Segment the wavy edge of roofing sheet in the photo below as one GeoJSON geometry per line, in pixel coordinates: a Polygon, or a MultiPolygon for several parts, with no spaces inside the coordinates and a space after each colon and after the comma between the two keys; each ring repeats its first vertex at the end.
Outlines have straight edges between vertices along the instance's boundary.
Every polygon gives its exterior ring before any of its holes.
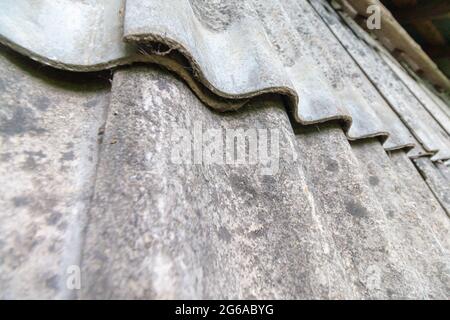
{"type": "Polygon", "coordinates": [[[358,63],[399,117],[422,146],[426,152],[432,154],[432,161],[447,160],[450,156],[450,140],[442,127],[430,113],[421,101],[398,73],[403,71],[393,70],[397,63],[387,63],[393,59],[385,57],[391,55],[384,52],[382,46],[378,43],[352,19],[344,12],[334,10],[331,5],[323,0],[309,1],[312,5],[328,23],[334,34],[348,50],[354,59],[358,63]]]}
{"type": "Polygon", "coordinates": [[[400,59],[415,67],[419,68],[423,71],[423,75],[436,85],[445,90],[450,91],[450,81],[438,67],[434,61],[426,54],[420,46],[399,23],[380,0],[331,0],[339,2],[344,9],[353,16],[358,16],[357,20],[361,21],[365,21],[372,13],[369,9],[377,8],[382,28],[378,28],[366,29],[371,33],[377,36],[381,43],[392,50],[396,49],[401,50],[404,54],[400,59]]]}
{"type": "MultiPolygon", "coordinates": [[[[398,77],[428,112],[447,134],[450,134],[450,106],[447,106],[441,98],[424,85],[423,80],[414,72],[410,66],[403,61],[402,63],[393,57],[391,53],[378,41],[372,38],[374,37],[355,24],[348,24],[359,38],[363,40],[369,46],[375,49],[383,60],[398,77]]],[[[403,56],[405,54],[400,52],[399,56],[403,56]]]]}
{"type": "MultiPolygon", "coordinates": [[[[394,117],[387,123],[383,117],[390,109],[382,97],[376,100],[382,105],[381,112],[375,113],[358,91],[352,86],[340,93],[334,90],[321,71],[311,67],[312,58],[299,62],[302,66],[295,66],[296,76],[300,77],[300,91],[286,75],[287,70],[279,60],[274,48],[270,44],[260,20],[247,17],[229,25],[222,33],[202,28],[187,0],[178,0],[171,2],[151,2],[140,0],[127,0],[125,9],[125,0],[72,2],[65,0],[54,2],[43,0],[37,4],[22,0],[0,2],[0,7],[4,13],[0,19],[0,42],[33,59],[56,68],[74,71],[96,71],[136,62],[147,62],[161,65],[180,76],[206,105],[220,111],[235,110],[247,103],[253,97],[268,93],[280,94],[285,97],[293,111],[295,120],[304,126],[340,119],[349,141],[378,136],[387,150],[414,148],[415,142],[402,127],[403,123],[394,117]],[[355,111],[361,108],[366,112],[350,111],[341,103],[342,99],[353,102],[355,111]],[[311,114],[301,114],[308,102],[311,114]],[[311,95],[302,95],[303,88],[311,95]],[[207,57],[212,51],[215,57],[207,57]],[[367,125],[372,127],[368,130],[363,128],[367,125]],[[241,75],[246,67],[248,72],[241,75]],[[232,60],[227,55],[235,55],[232,60]]],[[[259,0],[266,4],[271,1],[259,0]]],[[[322,20],[325,29],[329,29],[322,20]]],[[[304,5],[312,5],[305,1],[304,5]]]]}

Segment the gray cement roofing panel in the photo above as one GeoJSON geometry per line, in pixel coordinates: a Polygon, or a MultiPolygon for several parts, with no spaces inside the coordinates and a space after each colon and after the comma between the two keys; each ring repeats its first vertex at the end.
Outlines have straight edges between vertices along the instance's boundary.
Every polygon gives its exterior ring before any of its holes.
{"type": "MultiPolygon", "coordinates": [[[[135,61],[145,61],[160,64],[179,74],[206,104],[220,110],[237,109],[247,102],[248,98],[268,92],[274,92],[288,96],[296,118],[300,123],[310,124],[342,119],[348,128],[347,137],[352,140],[376,136],[386,140],[384,147],[388,150],[413,147],[415,139],[371,83],[336,39],[307,1],[296,2],[288,0],[277,2],[270,0],[229,1],[222,4],[197,0],[157,1],[127,0],[103,1],[62,1],[56,2],[42,0],[36,3],[21,0],[1,2],[1,10],[6,13],[0,19],[0,31],[2,41],[13,48],[42,62],[61,68],[82,71],[102,69],[135,61]],[[175,52],[181,52],[190,64],[186,65],[175,52]],[[138,44],[147,44],[144,55],[138,44]],[[161,49],[155,43],[162,43],[168,46],[161,49]],[[148,51],[149,41],[154,45],[148,51]],[[342,60],[337,64],[336,55],[342,60]]],[[[442,149],[435,159],[447,158],[446,143],[426,143],[434,137],[433,128],[424,130],[414,123],[410,129],[419,132],[418,136],[428,151],[435,152],[442,149]]]]}

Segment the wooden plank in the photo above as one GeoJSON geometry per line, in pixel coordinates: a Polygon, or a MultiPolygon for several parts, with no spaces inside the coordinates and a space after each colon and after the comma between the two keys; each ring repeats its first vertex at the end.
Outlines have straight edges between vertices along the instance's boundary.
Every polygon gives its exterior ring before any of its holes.
{"type": "Polygon", "coordinates": [[[367,17],[368,15],[367,10],[368,6],[373,5],[379,6],[381,9],[381,22],[382,28],[371,30],[378,38],[388,38],[392,44],[396,44],[396,48],[404,52],[414,61],[419,65],[425,76],[435,85],[445,90],[450,90],[450,82],[446,76],[439,69],[436,65],[395,19],[392,15],[382,4],[379,0],[346,0],[360,15],[367,17]]]}

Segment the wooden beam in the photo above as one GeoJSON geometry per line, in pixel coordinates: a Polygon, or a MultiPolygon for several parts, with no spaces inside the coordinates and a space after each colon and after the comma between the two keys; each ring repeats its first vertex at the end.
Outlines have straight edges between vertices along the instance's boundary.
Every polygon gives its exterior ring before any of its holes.
{"type": "Polygon", "coordinates": [[[395,48],[404,52],[409,58],[409,60],[414,61],[418,67],[432,83],[450,92],[450,81],[423,50],[411,37],[396,20],[393,16],[382,4],[379,0],[346,0],[358,13],[359,15],[367,17],[370,15],[367,11],[368,6],[375,5],[379,7],[381,11],[381,28],[370,30],[372,32],[380,39],[387,38],[391,44],[395,46],[395,48]]]}
{"type": "Polygon", "coordinates": [[[447,16],[450,12],[450,1],[444,0],[444,1],[428,3],[419,4],[415,6],[392,10],[391,12],[394,16],[401,24],[434,19],[447,16]]]}

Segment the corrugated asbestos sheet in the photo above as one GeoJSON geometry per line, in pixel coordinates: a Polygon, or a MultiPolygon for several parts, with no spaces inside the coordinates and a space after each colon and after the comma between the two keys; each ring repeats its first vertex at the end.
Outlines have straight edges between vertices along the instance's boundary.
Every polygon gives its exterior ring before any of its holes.
{"type": "Polygon", "coordinates": [[[450,156],[449,105],[401,65],[345,15],[323,0],[238,0],[218,1],[194,0],[34,1],[0,1],[0,108],[0,298],[300,298],[309,299],[418,298],[450,298],[450,181],[448,163],[450,156]],[[233,139],[232,152],[248,152],[248,159],[230,159],[226,133],[239,132],[267,141],[264,162],[250,161],[251,144],[233,139]],[[73,288],[68,283],[73,267],[81,272],[81,288],[73,288]],[[174,161],[174,151],[184,154],[183,161],[174,161]],[[111,72],[74,72],[106,70],[115,67],[111,72]]]}

